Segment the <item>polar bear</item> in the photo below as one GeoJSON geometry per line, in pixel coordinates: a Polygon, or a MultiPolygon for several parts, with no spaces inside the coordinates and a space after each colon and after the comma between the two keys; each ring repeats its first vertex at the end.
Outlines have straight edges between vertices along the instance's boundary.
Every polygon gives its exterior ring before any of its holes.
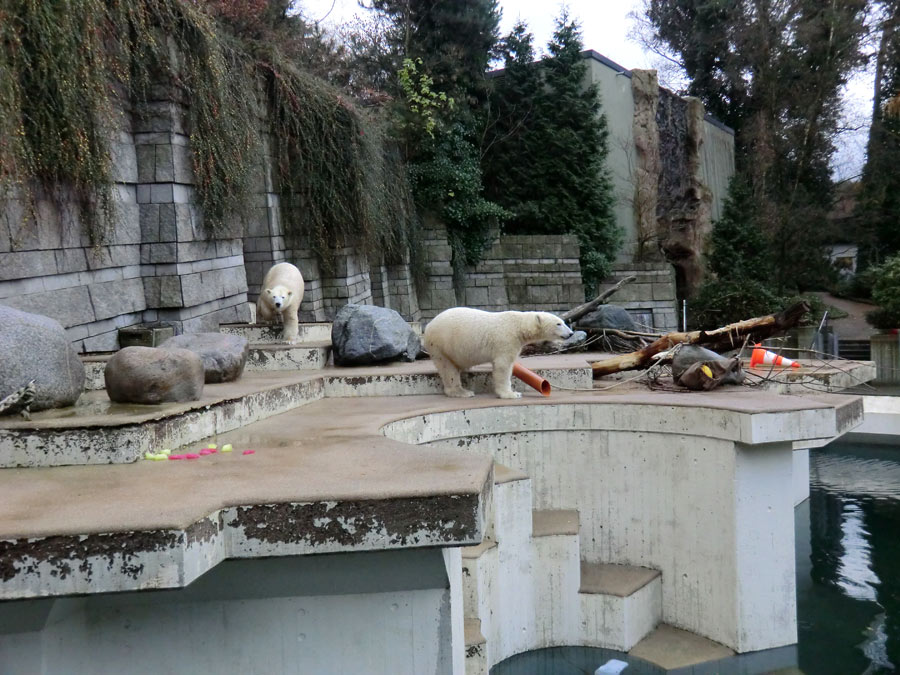
{"type": "Polygon", "coordinates": [[[441,377],[446,395],[452,397],[472,397],[474,393],[461,387],[460,373],[476,365],[488,362],[492,363],[494,391],[498,397],[506,399],[519,398],[522,394],[512,391],[511,384],[513,364],[523,346],[532,343],[565,339],[574,333],[557,315],[546,312],[533,312],[507,311],[494,313],[466,307],[456,307],[441,312],[427,326],[424,332],[424,344],[441,377]]]}
{"type": "Polygon", "coordinates": [[[304,281],[301,273],[297,267],[287,262],[282,262],[271,267],[265,276],[257,302],[257,321],[270,321],[277,316],[283,323],[284,327],[283,338],[289,344],[297,343],[299,330],[298,321],[298,312],[304,293],[304,281]]]}

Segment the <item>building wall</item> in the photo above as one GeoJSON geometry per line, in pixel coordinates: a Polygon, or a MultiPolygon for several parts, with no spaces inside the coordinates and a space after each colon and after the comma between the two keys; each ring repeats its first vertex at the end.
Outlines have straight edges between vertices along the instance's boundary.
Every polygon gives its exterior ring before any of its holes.
{"type": "MultiPolygon", "coordinates": [[[[624,233],[624,242],[616,262],[625,263],[634,260],[637,249],[637,232],[634,213],[635,178],[637,165],[633,126],[635,110],[630,71],[593,51],[582,53],[590,65],[586,82],[598,85],[609,132],[609,150],[607,165],[613,182],[616,199],[614,210],[617,223],[624,233]]],[[[718,217],[727,192],[728,182],[734,171],[734,133],[707,115],[703,125],[704,137],[701,147],[701,177],[711,194],[713,219],[718,217]]]]}

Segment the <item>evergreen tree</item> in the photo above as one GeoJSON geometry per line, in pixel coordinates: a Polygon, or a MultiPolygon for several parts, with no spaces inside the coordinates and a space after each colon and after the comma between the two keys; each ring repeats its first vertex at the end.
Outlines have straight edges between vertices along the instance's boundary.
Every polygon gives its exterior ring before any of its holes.
{"type": "Polygon", "coordinates": [[[507,71],[498,79],[492,101],[498,119],[485,160],[486,181],[492,198],[512,212],[505,231],[522,234],[573,233],[580,241],[582,273],[587,293],[591,294],[608,272],[620,240],[612,209],[614,200],[612,185],[605,164],[608,148],[608,134],[597,87],[585,84],[588,66],[581,55],[582,45],[579,26],[564,10],[556,22],[556,29],[548,47],[549,55],[538,64],[532,63],[531,37],[524,25],[517,25],[503,43],[507,71]]]}
{"type": "Polygon", "coordinates": [[[867,159],[862,178],[862,191],[859,207],[860,262],[862,266],[872,263],[880,263],[887,257],[900,251],[900,153],[900,114],[890,114],[888,107],[890,101],[900,94],[900,0],[885,0],[880,3],[881,12],[879,49],[876,55],[873,113],[867,152],[867,159]]]}
{"type": "Polygon", "coordinates": [[[582,43],[579,25],[564,10],[556,21],[556,29],[548,46],[549,54],[542,62],[544,84],[535,100],[538,143],[541,153],[535,164],[536,177],[541,187],[541,203],[537,213],[538,219],[520,223],[524,230],[535,232],[568,232],[577,235],[580,241],[582,273],[588,295],[593,294],[602,279],[608,274],[621,237],[613,215],[614,193],[605,162],[608,152],[608,131],[605,117],[602,113],[599,92],[595,84],[585,85],[588,65],[581,55],[582,43]]]}
{"type": "Polygon", "coordinates": [[[496,43],[500,14],[495,0],[372,0],[372,6],[383,13],[391,22],[388,40],[400,61],[397,65],[398,83],[395,93],[400,104],[396,115],[398,131],[410,171],[415,199],[420,209],[436,213],[446,226],[453,253],[453,265],[457,290],[461,287],[464,265],[477,263],[487,242],[490,227],[507,214],[504,210],[484,198],[476,132],[486,97],[485,71],[496,43]]]}
{"type": "Polygon", "coordinates": [[[494,78],[486,119],[485,140],[482,152],[482,161],[486,196],[513,212],[516,225],[507,228],[523,230],[521,223],[538,221],[540,187],[537,174],[534,170],[534,161],[541,153],[537,131],[536,99],[542,86],[540,69],[534,61],[533,36],[521,20],[500,43],[500,51],[504,59],[503,74],[494,78]]]}
{"type": "Polygon", "coordinates": [[[752,191],[744,180],[737,176],[732,178],[721,218],[715,222],[710,238],[706,259],[708,274],[706,280],[689,304],[691,329],[710,329],[745,319],[770,313],[779,310],[782,302],[773,289],[774,280],[772,260],[765,237],[758,226],[752,191]]]}

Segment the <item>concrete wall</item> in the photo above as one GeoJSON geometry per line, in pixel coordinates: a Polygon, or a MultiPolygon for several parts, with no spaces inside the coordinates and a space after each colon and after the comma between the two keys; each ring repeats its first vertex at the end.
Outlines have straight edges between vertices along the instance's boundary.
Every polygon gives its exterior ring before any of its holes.
{"type": "MultiPolygon", "coordinates": [[[[606,116],[609,133],[609,151],[607,166],[613,181],[616,197],[615,214],[617,223],[624,233],[624,243],[618,255],[618,262],[624,263],[632,261],[637,251],[638,236],[634,210],[635,178],[638,169],[633,124],[635,109],[630,71],[590,49],[582,54],[589,64],[588,81],[597,85],[600,91],[603,111],[606,116]]],[[[721,212],[721,205],[727,193],[728,182],[734,171],[734,132],[708,116],[703,125],[704,138],[701,147],[701,178],[711,194],[712,218],[717,218],[721,212]]],[[[666,166],[664,155],[662,171],[666,166]]]]}
{"type": "MultiPolygon", "coordinates": [[[[580,557],[587,562],[646,567],[662,571],[662,621],[702,635],[742,653],[792,644],[797,638],[793,543],[793,453],[791,441],[783,440],[782,419],[755,420],[762,434],[754,440],[733,440],[740,425],[730,411],[710,408],[673,411],[659,406],[653,411],[626,404],[585,406],[560,404],[536,409],[528,417],[511,408],[487,408],[413,418],[384,427],[389,437],[439,448],[469,449],[530,476],[535,510],[576,509],[580,515],[580,557]]],[[[809,423],[793,422],[795,432],[809,423]]]]}
{"type": "Polygon", "coordinates": [[[438,673],[463,675],[463,641],[453,635],[463,629],[458,550],[447,565],[440,548],[391,552],[311,556],[225,562],[187,588],[179,591],[152,591],[0,604],[0,669],[6,675],[30,675],[43,672],[76,675],[182,673],[394,673],[399,674],[438,673]]]}

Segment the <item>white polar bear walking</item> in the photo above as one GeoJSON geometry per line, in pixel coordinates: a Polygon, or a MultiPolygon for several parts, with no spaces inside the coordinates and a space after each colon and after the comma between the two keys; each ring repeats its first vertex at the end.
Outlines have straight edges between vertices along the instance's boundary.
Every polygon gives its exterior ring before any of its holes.
{"type": "Polygon", "coordinates": [[[283,339],[289,344],[297,343],[299,330],[298,321],[298,312],[304,293],[304,281],[301,273],[297,267],[287,262],[283,262],[272,266],[265,276],[257,302],[257,321],[270,321],[277,316],[283,323],[283,339]]]}
{"type": "Polygon", "coordinates": [[[513,365],[521,350],[527,344],[565,339],[574,333],[557,315],[546,312],[507,311],[494,313],[466,307],[458,307],[443,311],[428,324],[424,332],[424,344],[441,377],[446,395],[452,397],[472,397],[474,393],[462,387],[460,373],[482,363],[491,362],[494,391],[498,397],[507,399],[518,398],[522,395],[512,390],[511,383],[513,365]]]}

